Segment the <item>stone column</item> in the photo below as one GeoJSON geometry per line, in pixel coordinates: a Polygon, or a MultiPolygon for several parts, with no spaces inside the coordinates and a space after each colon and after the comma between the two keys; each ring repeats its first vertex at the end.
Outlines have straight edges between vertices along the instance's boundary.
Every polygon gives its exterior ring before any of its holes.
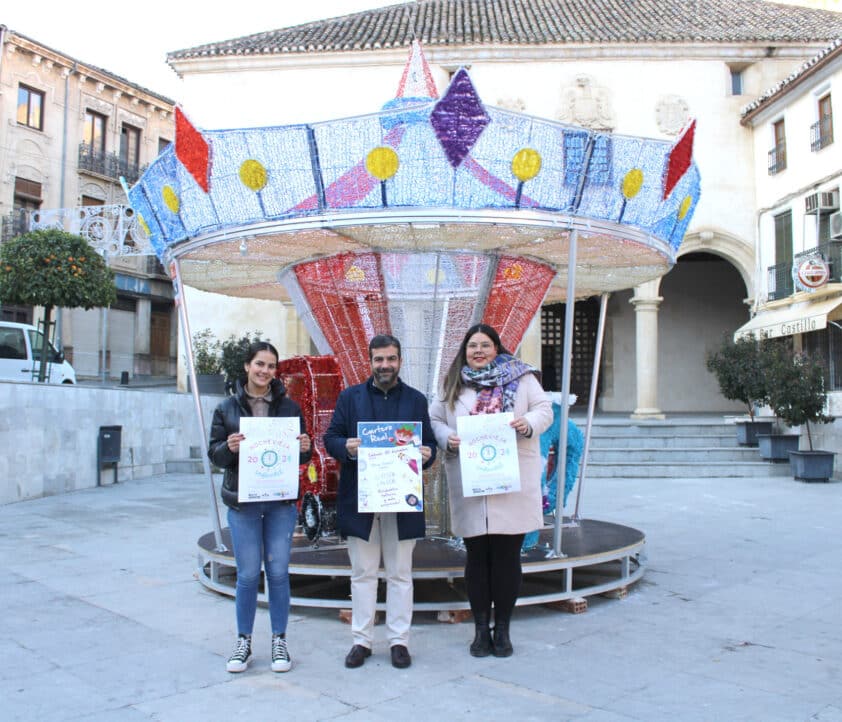
{"type": "Polygon", "coordinates": [[[150,375],[151,371],[151,358],[150,354],[151,344],[151,300],[147,298],[137,298],[136,303],[134,345],[134,374],[150,375]]]}
{"type": "Polygon", "coordinates": [[[629,301],[635,308],[636,331],[636,378],[637,404],[631,418],[636,419],[661,419],[666,418],[658,406],[658,310],[663,298],[657,295],[659,279],[645,283],[635,288],[635,296],[629,301]]]}

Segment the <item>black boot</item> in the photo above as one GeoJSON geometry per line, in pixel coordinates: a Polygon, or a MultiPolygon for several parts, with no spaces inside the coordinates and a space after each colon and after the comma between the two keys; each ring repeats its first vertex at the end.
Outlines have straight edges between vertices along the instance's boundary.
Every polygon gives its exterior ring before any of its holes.
{"type": "Polygon", "coordinates": [[[475,637],[469,648],[471,655],[475,657],[486,657],[492,653],[492,642],[489,624],[489,614],[475,614],[475,637]]]}
{"type": "Polygon", "coordinates": [[[510,657],[513,653],[513,647],[510,640],[509,633],[509,620],[503,621],[496,620],[493,632],[493,640],[492,651],[495,657],[510,657]]]}

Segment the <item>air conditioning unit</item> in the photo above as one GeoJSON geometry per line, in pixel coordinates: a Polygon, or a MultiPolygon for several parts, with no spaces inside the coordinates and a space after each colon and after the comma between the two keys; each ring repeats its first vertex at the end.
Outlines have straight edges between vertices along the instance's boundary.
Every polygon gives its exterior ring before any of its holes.
{"type": "Polygon", "coordinates": [[[839,210],[839,192],[837,188],[836,190],[817,192],[810,195],[805,198],[805,214],[814,214],[825,215],[839,210]]]}
{"type": "Polygon", "coordinates": [[[829,221],[829,230],[831,238],[836,239],[842,238],[842,213],[838,212],[830,214],[829,221]]]}

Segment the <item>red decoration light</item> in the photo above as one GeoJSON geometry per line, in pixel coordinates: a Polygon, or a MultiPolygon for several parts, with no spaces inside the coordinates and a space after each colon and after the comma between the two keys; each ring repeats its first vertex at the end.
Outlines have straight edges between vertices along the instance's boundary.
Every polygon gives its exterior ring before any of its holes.
{"type": "Polygon", "coordinates": [[[175,154],[185,168],[196,181],[205,193],[209,193],[209,181],[211,161],[210,154],[210,146],[202,134],[187,118],[179,106],[175,107],[175,154]]]}
{"type": "Polygon", "coordinates": [[[683,132],[670,151],[667,157],[667,164],[664,181],[663,199],[666,199],[688,169],[692,163],[693,142],[696,123],[695,118],[683,132]]]}

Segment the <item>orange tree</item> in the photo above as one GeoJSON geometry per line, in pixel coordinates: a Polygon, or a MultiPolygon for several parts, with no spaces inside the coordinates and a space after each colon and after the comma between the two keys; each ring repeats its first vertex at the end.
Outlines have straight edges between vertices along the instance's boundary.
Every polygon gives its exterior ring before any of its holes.
{"type": "MultiPolygon", "coordinates": [[[[44,306],[45,332],[49,329],[54,308],[83,308],[108,307],[117,300],[113,273],[104,260],[82,237],[55,228],[28,232],[0,245],[0,302],[44,306]]],[[[47,344],[43,343],[38,381],[44,381],[46,377],[47,344]]]]}

